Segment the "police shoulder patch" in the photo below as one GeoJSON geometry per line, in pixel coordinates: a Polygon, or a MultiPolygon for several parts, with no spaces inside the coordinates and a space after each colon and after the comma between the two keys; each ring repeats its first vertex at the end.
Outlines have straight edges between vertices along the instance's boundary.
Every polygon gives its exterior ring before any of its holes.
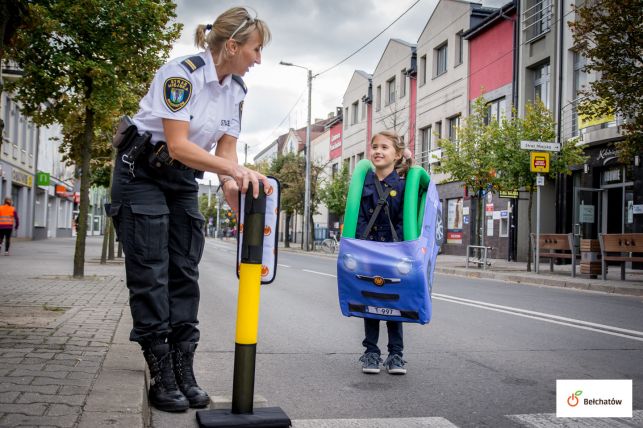
{"type": "Polygon", "coordinates": [[[171,77],[166,79],[164,85],[164,100],[167,107],[173,112],[181,110],[190,100],[192,91],[192,83],[187,79],[180,77],[171,77]]]}
{"type": "Polygon", "coordinates": [[[205,65],[205,60],[200,56],[198,55],[187,58],[179,63],[183,66],[191,73],[195,71],[199,68],[205,65]]]}
{"type": "Polygon", "coordinates": [[[247,87],[245,84],[245,83],[241,77],[237,75],[232,75],[232,79],[243,89],[244,93],[248,94],[247,93],[247,87]]]}

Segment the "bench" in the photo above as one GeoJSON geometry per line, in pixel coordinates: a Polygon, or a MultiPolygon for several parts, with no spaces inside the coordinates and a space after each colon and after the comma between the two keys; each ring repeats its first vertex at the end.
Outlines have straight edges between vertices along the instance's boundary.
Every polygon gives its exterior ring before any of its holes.
{"type": "Polygon", "coordinates": [[[599,234],[599,240],[602,259],[601,263],[602,273],[602,279],[606,280],[607,261],[619,262],[621,266],[621,280],[625,280],[625,262],[643,262],[643,233],[626,233],[624,234],[599,234]],[[612,255],[608,253],[618,253],[618,255],[612,255]],[[638,257],[633,255],[639,253],[638,257]]]}
{"type": "MultiPolygon", "coordinates": [[[[553,267],[555,259],[570,259],[572,264],[572,277],[576,277],[576,264],[577,254],[576,249],[573,243],[573,237],[571,233],[567,234],[540,234],[538,243],[539,251],[539,258],[550,258],[550,271],[553,272],[553,267]]],[[[536,252],[536,241],[535,234],[531,232],[531,238],[533,253],[535,262],[536,252]]]]}

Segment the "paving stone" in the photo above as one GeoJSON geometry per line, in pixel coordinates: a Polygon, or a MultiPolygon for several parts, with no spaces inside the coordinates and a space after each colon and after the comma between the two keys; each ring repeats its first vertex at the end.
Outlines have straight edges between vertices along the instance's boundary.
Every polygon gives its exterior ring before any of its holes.
{"type": "Polygon", "coordinates": [[[97,370],[96,366],[90,368],[85,366],[81,367],[68,365],[54,364],[48,364],[44,366],[43,371],[47,372],[56,371],[80,372],[95,374],[97,370]]]}
{"type": "Polygon", "coordinates": [[[68,371],[49,372],[32,370],[16,369],[8,377],[32,376],[47,377],[58,379],[63,379],[67,377],[70,372],[68,371]]]}
{"type": "Polygon", "coordinates": [[[96,377],[96,373],[76,372],[71,372],[67,377],[67,379],[88,379],[90,380],[95,378],[96,377]]]}
{"type": "Polygon", "coordinates": [[[46,394],[55,394],[60,387],[57,385],[25,385],[4,383],[0,383],[0,392],[12,391],[21,392],[34,392],[46,394]]]}
{"type": "Polygon", "coordinates": [[[0,403],[13,403],[16,399],[21,393],[17,391],[9,391],[7,392],[0,392],[0,403]]]}
{"type": "Polygon", "coordinates": [[[72,405],[82,405],[84,402],[86,397],[83,395],[52,395],[36,393],[23,393],[16,402],[19,403],[54,403],[72,405]]]}
{"type": "MultiPolygon", "coordinates": [[[[36,426],[40,427],[45,426],[51,426],[52,420],[51,416],[29,416],[21,414],[9,414],[2,420],[2,424],[8,426],[27,426],[31,427],[36,426]]],[[[63,416],[56,417],[55,423],[56,423],[55,427],[74,427],[79,417],[78,415],[65,415],[63,416]]]]}
{"type": "Polygon", "coordinates": [[[64,404],[52,404],[49,408],[46,414],[48,416],[59,416],[74,415],[79,416],[82,412],[82,406],[72,406],[64,404]]]}
{"type": "Polygon", "coordinates": [[[27,382],[33,385],[46,385],[79,386],[91,386],[91,379],[58,379],[43,377],[33,378],[33,381],[27,382]]]}
{"type": "Polygon", "coordinates": [[[86,395],[88,394],[90,390],[90,385],[86,386],[66,385],[68,386],[63,386],[57,393],[60,395],[86,395]]]}
{"type": "Polygon", "coordinates": [[[22,404],[24,403],[16,404],[12,404],[0,403],[0,412],[8,414],[18,413],[25,415],[31,415],[38,416],[43,415],[46,409],[47,409],[47,405],[42,403],[34,404],[22,404]]]}
{"type": "Polygon", "coordinates": [[[0,377],[0,384],[6,383],[11,384],[23,384],[21,385],[31,384],[33,380],[34,382],[34,377],[32,376],[22,377],[18,377],[2,376],[4,377],[0,377]]]}

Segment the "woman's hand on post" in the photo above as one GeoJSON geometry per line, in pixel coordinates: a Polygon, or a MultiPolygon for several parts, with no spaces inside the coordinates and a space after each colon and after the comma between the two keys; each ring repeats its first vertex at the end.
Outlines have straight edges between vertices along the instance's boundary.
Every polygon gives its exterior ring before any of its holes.
{"type": "Polygon", "coordinates": [[[250,183],[252,183],[253,195],[254,198],[257,198],[259,194],[259,182],[262,181],[264,185],[264,188],[268,188],[270,184],[267,178],[262,174],[253,170],[247,168],[237,164],[234,173],[232,176],[237,184],[242,193],[246,193],[248,189],[250,183]]]}

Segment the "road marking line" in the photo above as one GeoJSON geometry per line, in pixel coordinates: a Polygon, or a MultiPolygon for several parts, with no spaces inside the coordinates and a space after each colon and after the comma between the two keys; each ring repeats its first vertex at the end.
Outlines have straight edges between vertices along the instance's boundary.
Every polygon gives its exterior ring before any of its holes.
{"type": "Polygon", "coordinates": [[[383,418],[361,419],[312,419],[292,420],[292,428],[348,428],[410,428],[456,428],[458,427],[446,419],[441,417],[417,417],[415,418],[383,418]]]}
{"type": "Polygon", "coordinates": [[[336,278],[336,275],[325,273],[311,270],[303,269],[302,270],[302,271],[317,274],[332,277],[336,278]]]}
{"type": "Polygon", "coordinates": [[[285,268],[289,268],[292,266],[282,264],[278,264],[278,266],[285,267],[285,268]]]}
{"type": "Polygon", "coordinates": [[[508,314],[571,327],[630,339],[639,341],[643,341],[643,337],[635,337],[638,336],[643,336],[643,332],[633,330],[629,330],[595,323],[538,312],[531,311],[505,306],[451,296],[433,293],[432,298],[445,301],[508,314]]]}

